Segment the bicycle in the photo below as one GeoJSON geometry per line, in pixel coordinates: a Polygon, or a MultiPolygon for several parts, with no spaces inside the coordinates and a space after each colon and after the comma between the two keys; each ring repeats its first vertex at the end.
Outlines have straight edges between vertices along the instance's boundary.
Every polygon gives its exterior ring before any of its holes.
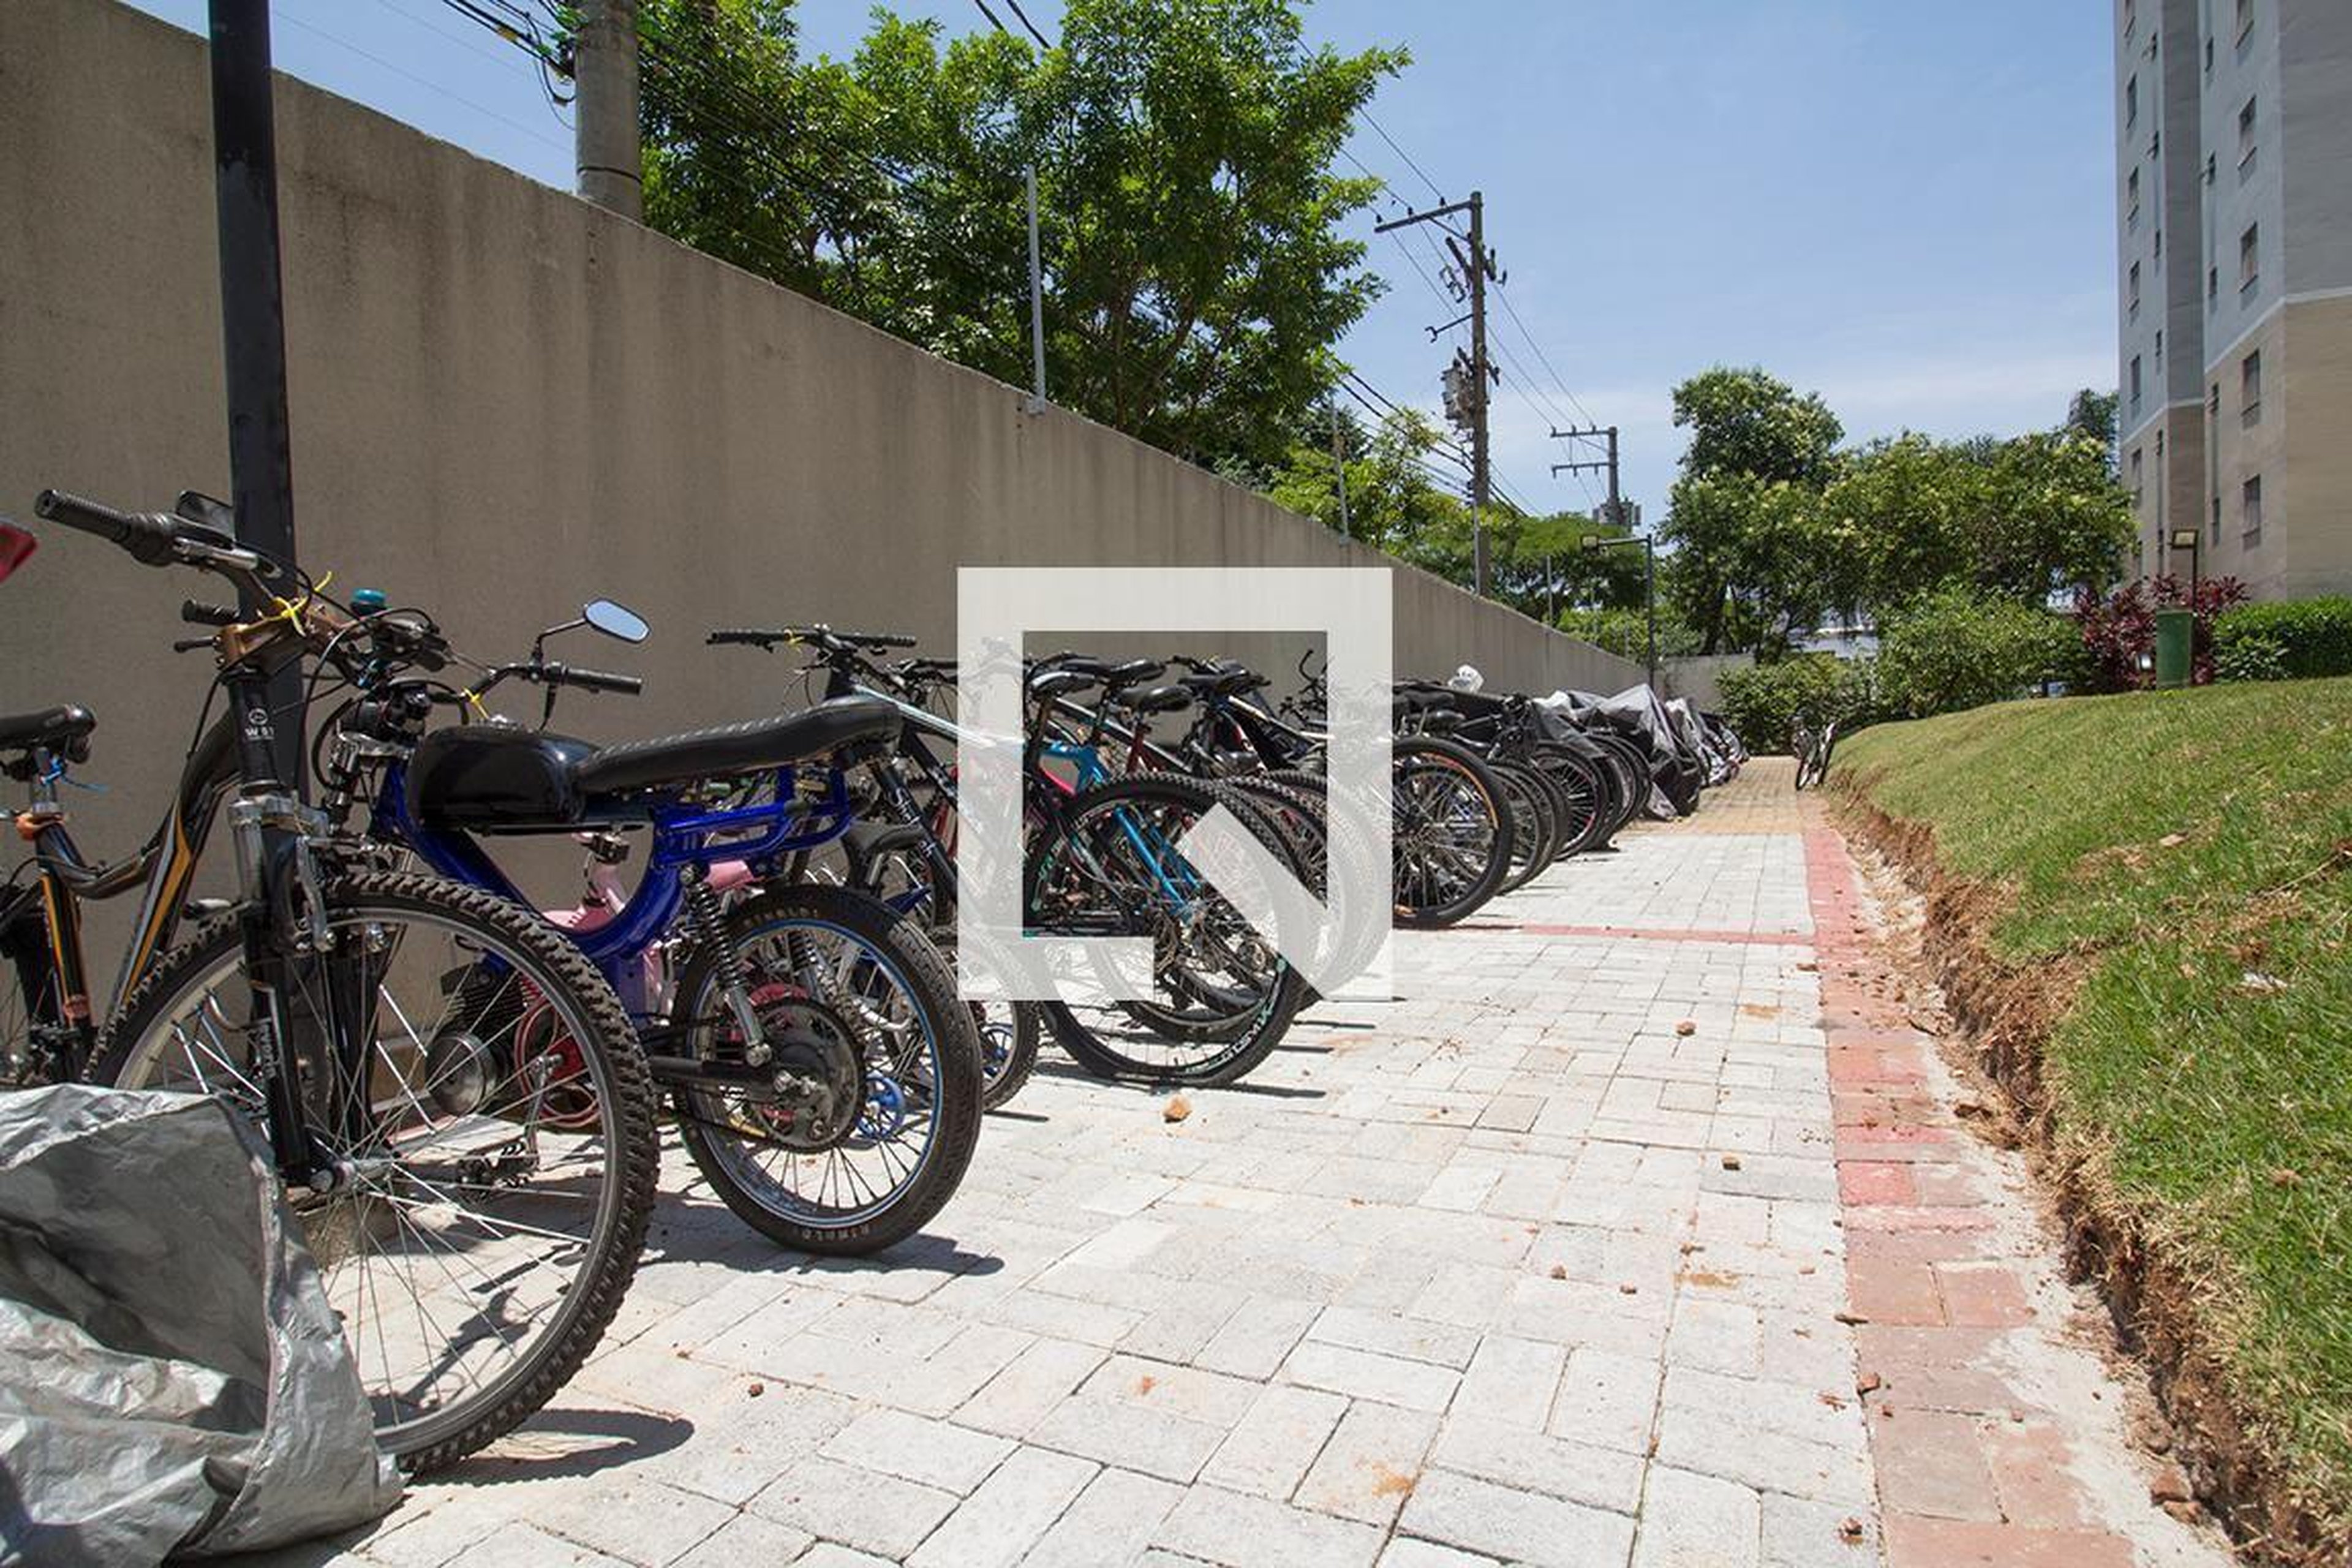
{"type": "MultiPolygon", "coordinates": [[[[191,750],[172,814],[145,847],[112,868],[89,868],[55,808],[38,811],[33,833],[44,898],[63,910],[81,895],[145,887],[147,910],[124,971],[126,994],[76,1065],[96,1083],[217,1094],[240,1110],[266,1141],[290,1211],[345,1330],[382,1446],[411,1471],[448,1464],[512,1429],[549,1398],[593,1351],[635,1274],[651,1208],[657,1155],[645,1058],[609,985],[572,950],[520,911],[439,879],[398,872],[328,834],[321,815],[278,776],[273,676],[311,665],[300,706],[348,671],[352,618],[297,570],[235,542],[221,504],[190,493],[175,513],[126,513],[56,491],[42,492],[37,516],[113,542],[144,565],[202,570],[229,581],[251,613],[189,603],[183,618],[209,627],[226,706],[191,750]],[[524,989],[535,994],[577,1043],[560,1082],[543,1061],[497,1079],[457,1071],[484,1043],[489,1014],[466,1004],[524,989]],[[163,950],[214,810],[225,804],[244,892],[176,946],[163,950]],[[567,1122],[542,1114],[553,1090],[578,1108],[567,1122]]],[[[19,730],[55,771],[88,739],[87,714],[19,730]]],[[[58,921],[45,963],[62,987],[81,972],[77,921],[58,921]]]]}
{"type": "MultiPolygon", "coordinates": [[[[455,656],[441,630],[419,611],[373,616],[373,656],[335,722],[333,752],[320,762],[332,820],[363,820],[366,839],[409,852],[446,876],[519,906],[527,903],[483,841],[518,834],[571,833],[586,840],[593,868],[614,869],[628,857],[624,833],[643,829],[651,839],[636,886],[590,896],[551,921],[609,980],[646,1039],[649,1068],[690,1159],[733,1213],[769,1238],[813,1254],[868,1255],[920,1230],[955,1194],[977,1144],[981,1106],[979,1045],[944,960],[914,921],[850,889],[795,881],[786,868],[793,858],[843,837],[857,821],[846,772],[887,754],[900,721],[887,706],[858,698],[824,703],[802,712],[607,747],[505,723],[427,724],[438,707],[481,711],[483,696],[509,679],[546,687],[545,724],[559,687],[629,692],[635,678],[580,670],[545,658],[547,637],[598,620],[594,605],[579,620],[541,633],[524,661],[484,667],[472,686],[459,689],[438,673],[455,656]]],[[[562,1058],[568,1037],[520,996],[512,1053],[562,1058]]]]}
{"type": "Polygon", "coordinates": [[[1801,717],[1792,728],[1792,748],[1798,762],[1795,787],[1801,790],[1825,781],[1838,731],[1838,721],[1833,717],[1815,728],[1801,717]]]}

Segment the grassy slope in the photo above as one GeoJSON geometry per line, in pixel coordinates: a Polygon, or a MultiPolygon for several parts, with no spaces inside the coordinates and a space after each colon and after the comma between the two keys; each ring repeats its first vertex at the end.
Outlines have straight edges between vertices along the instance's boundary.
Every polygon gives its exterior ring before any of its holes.
{"type": "Polygon", "coordinates": [[[2089,980],[2051,1040],[2045,1071],[2060,1145],[2210,1289],[2212,1326],[2261,1436],[2285,1458],[2308,1505],[2340,1530],[2352,1524],[2352,679],[2002,705],[1862,733],[1839,748],[1838,765],[1891,816],[1932,825],[1946,869],[2012,889],[2015,900],[1990,935],[2000,957],[2027,963],[2071,950],[2095,955],[2089,980]]]}

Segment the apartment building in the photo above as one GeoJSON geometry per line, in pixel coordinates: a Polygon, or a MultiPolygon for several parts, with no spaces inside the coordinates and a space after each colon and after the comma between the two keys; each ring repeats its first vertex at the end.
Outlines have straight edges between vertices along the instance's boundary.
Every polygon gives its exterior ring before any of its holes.
{"type": "Polygon", "coordinates": [[[2352,0],[2116,0],[2119,284],[2119,461],[2140,521],[2135,564],[2141,574],[2189,573],[2191,534],[2203,575],[2238,575],[2259,598],[2352,592],[2352,0]]]}

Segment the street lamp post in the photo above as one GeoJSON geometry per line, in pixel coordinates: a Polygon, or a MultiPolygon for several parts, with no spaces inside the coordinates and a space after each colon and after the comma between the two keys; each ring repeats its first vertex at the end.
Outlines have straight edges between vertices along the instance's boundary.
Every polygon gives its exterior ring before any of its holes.
{"type": "Polygon", "coordinates": [[[2189,605],[2194,607],[2200,584],[2201,557],[2201,537],[2198,530],[2190,528],[2174,530],[2170,531],[2168,542],[2172,552],[2188,551],[2191,557],[2191,582],[2189,605]]]}
{"type": "Polygon", "coordinates": [[[1644,591],[1646,619],[1646,664],[1650,687],[1656,689],[1658,675],[1654,547],[1654,537],[1646,534],[1638,538],[1628,536],[1614,537],[1589,534],[1582,539],[1582,549],[1594,553],[1611,547],[1638,544],[1643,548],[1645,558],[1644,591]]]}

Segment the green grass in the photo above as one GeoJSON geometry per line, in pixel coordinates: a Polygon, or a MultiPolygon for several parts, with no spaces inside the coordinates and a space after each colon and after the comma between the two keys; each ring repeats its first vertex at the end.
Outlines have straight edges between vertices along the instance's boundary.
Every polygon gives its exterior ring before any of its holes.
{"type": "Polygon", "coordinates": [[[2061,1154],[2081,1162],[2091,1184],[2198,1284],[2211,1342],[2258,1438],[2283,1461],[2301,1500],[2336,1531],[2352,1536],[2352,679],[2012,704],[1864,731],[1839,747],[1836,772],[1889,816],[1930,826],[1944,869],[2001,887],[2008,896],[1987,937],[1999,959],[2023,966],[2075,954],[2087,974],[2047,1044],[2044,1087],[2061,1154]]]}

